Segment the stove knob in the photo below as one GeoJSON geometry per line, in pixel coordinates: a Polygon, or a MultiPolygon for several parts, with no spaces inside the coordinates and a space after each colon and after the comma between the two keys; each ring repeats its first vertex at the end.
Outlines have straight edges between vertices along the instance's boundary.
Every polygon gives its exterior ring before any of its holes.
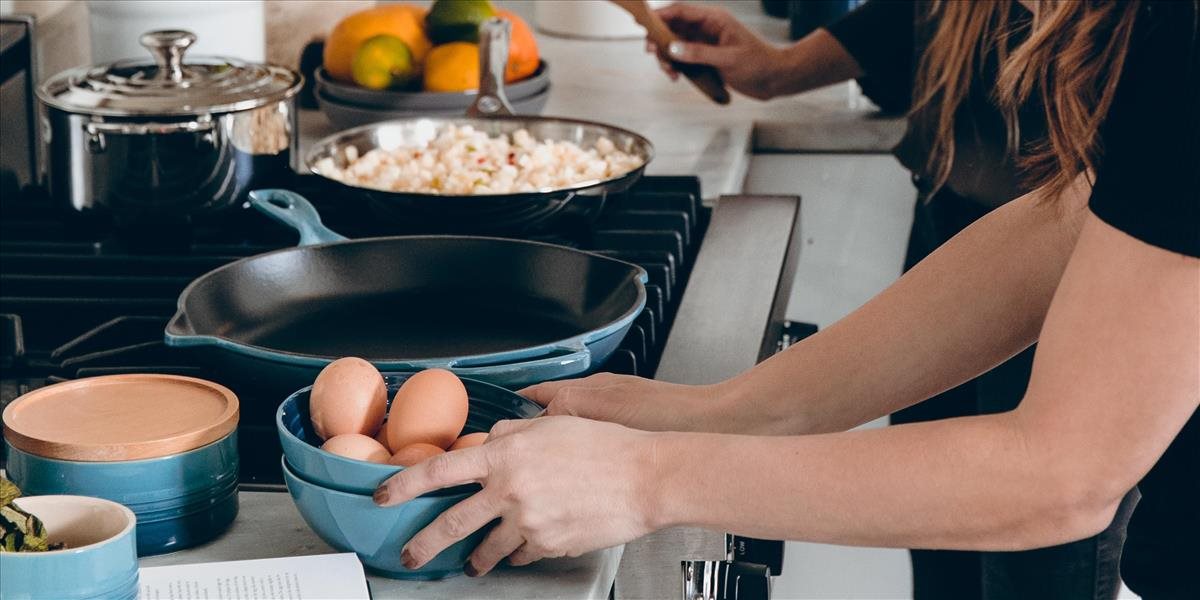
{"type": "Polygon", "coordinates": [[[682,600],[769,600],[771,583],[769,568],[762,565],[729,561],[682,561],[682,600]]]}

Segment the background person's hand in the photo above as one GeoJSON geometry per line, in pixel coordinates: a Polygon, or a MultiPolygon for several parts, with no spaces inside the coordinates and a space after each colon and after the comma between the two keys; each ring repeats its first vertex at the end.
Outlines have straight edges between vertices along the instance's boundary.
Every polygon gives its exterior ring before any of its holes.
{"type": "MultiPolygon", "coordinates": [[[[656,11],[672,31],[684,41],[674,43],[666,52],[673,61],[710,65],[717,69],[729,87],[748,96],[764,100],[773,97],[778,78],[777,66],[782,62],[779,57],[784,51],[760,39],[723,8],[676,3],[656,11]]],[[[673,80],[678,79],[679,74],[660,58],[660,64],[673,80]]],[[[647,50],[657,55],[660,50],[648,41],[647,50]]]]}
{"type": "Polygon", "coordinates": [[[469,576],[483,575],[508,556],[513,565],[522,565],[547,557],[576,556],[629,541],[653,531],[657,479],[654,460],[654,434],[632,430],[615,424],[570,417],[551,417],[498,422],[492,429],[485,445],[442,454],[393,475],[375,492],[375,501],[382,506],[393,506],[438,489],[474,482],[482,483],[483,489],[447,510],[408,542],[400,555],[405,568],[419,568],[449,546],[499,518],[499,522],[474,551],[464,569],[469,576]]]}
{"type": "Polygon", "coordinates": [[[599,373],[585,378],[542,383],[522,389],[518,393],[545,407],[547,415],[575,416],[617,423],[637,429],[655,431],[717,431],[718,388],[714,386],[698,386],[667,383],[633,376],[599,373]]]}

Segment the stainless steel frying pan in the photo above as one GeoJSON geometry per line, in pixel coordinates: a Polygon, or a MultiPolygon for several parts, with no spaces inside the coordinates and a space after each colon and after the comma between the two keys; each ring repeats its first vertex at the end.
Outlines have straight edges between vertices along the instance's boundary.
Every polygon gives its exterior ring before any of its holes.
{"type": "Polygon", "coordinates": [[[395,224],[399,231],[416,230],[461,233],[519,233],[546,227],[565,214],[586,218],[594,217],[602,208],[606,194],[623,192],[636,182],[653,156],[653,146],[648,140],[634,132],[600,123],[564,118],[514,115],[503,90],[504,71],[508,54],[509,22],[491,18],[480,27],[481,78],[479,95],[464,118],[419,118],[392,120],[345,130],[321,140],[310,149],[304,160],[308,171],[351,193],[362,195],[379,216],[395,224]],[[468,125],[494,136],[525,129],[537,140],[570,141],[584,148],[592,147],[602,137],[610,140],[617,149],[642,159],[641,166],[611,179],[587,181],[568,187],[509,194],[481,195],[463,195],[393,192],[348,185],[322,174],[315,166],[327,157],[340,167],[346,166],[350,147],[358,157],[375,148],[391,149],[429,143],[450,125],[461,126],[468,125]]]}

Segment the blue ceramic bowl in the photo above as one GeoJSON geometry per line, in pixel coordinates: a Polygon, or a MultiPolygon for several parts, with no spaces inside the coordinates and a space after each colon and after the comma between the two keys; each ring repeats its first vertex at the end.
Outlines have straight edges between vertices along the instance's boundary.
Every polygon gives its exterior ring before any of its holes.
{"type": "Polygon", "coordinates": [[[302,517],[320,538],[339,551],[356,553],[361,561],[369,570],[385,576],[400,579],[440,579],[460,574],[467,559],[486,533],[487,527],[449,547],[418,570],[405,569],[400,562],[400,550],[412,537],[450,507],[469,496],[478,488],[474,486],[453,488],[440,492],[419,497],[397,506],[384,508],[375,505],[371,495],[352,494],[326,488],[301,478],[283,458],[282,463],[285,483],[302,517]]]}
{"type": "MultiPolygon", "coordinates": [[[[312,427],[308,409],[310,386],[290,395],[279,407],[275,418],[284,456],[298,475],[320,486],[348,493],[370,495],[381,482],[403,468],[401,467],[356,460],[338,456],[320,449],[322,442],[312,427]]],[[[467,378],[462,378],[469,397],[469,410],[467,422],[462,433],[489,431],[497,421],[518,418],[531,418],[540,412],[540,406],[513,392],[497,386],[467,378]]],[[[386,376],[389,400],[411,374],[394,374],[386,376]]]]}
{"type": "Polygon", "coordinates": [[[56,600],[135,599],[138,593],[138,562],[134,536],[136,517],[128,508],[114,502],[92,497],[55,495],[21,497],[14,502],[24,510],[39,517],[46,526],[50,541],[67,543],[65,550],[35,553],[0,552],[0,598],[7,600],[52,599],[56,600]]]}
{"type": "Polygon", "coordinates": [[[75,461],[47,458],[28,453],[8,444],[7,472],[10,479],[30,495],[73,494],[92,496],[120,503],[130,508],[138,517],[137,540],[138,554],[144,556],[183,549],[213,539],[227,528],[237,513],[237,484],[239,463],[236,430],[224,438],[200,448],[176,455],[142,460],[102,462],[75,461]]]}

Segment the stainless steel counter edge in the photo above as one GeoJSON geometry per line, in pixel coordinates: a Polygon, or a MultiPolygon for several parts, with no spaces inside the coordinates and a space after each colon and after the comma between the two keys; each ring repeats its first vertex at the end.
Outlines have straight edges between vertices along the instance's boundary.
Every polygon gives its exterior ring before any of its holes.
{"type": "MultiPolygon", "coordinates": [[[[799,229],[800,199],[794,196],[725,196],[719,199],[669,337],[655,379],[677,383],[705,384],[718,382],[752,367],[760,356],[764,335],[779,316],[788,293],[779,294],[781,286],[788,289],[796,257],[794,249],[799,229]]],[[[663,530],[626,545],[616,583],[616,598],[642,600],[680,597],[680,560],[717,560],[725,558],[724,533],[692,528],[663,530]]]]}

